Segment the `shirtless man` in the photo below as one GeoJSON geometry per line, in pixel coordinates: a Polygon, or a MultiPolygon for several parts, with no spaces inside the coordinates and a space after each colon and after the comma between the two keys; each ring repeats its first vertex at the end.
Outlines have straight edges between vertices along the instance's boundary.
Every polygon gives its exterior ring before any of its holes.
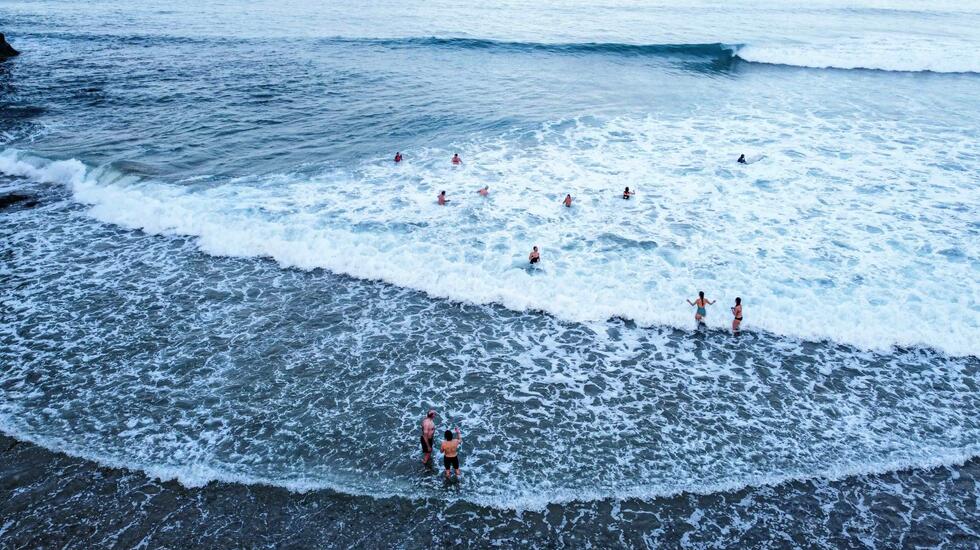
{"type": "Polygon", "coordinates": [[[623,193],[623,197],[622,198],[627,200],[631,198],[630,197],[634,195],[636,193],[633,191],[631,191],[629,187],[626,187],[623,193]]]}
{"type": "Polygon", "coordinates": [[[477,191],[478,194],[484,197],[487,197],[489,192],[488,187],[489,186],[485,186],[477,191]]]}
{"type": "Polygon", "coordinates": [[[446,196],[446,191],[441,191],[437,198],[437,204],[440,205],[446,205],[447,201],[446,196]]]}
{"type": "Polygon", "coordinates": [[[456,439],[453,438],[453,432],[446,430],[444,434],[445,440],[441,445],[441,451],[444,455],[444,459],[445,475],[448,480],[450,473],[451,466],[455,471],[457,478],[461,477],[460,467],[458,457],[458,447],[462,441],[461,434],[458,426],[455,430],[456,435],[456,439]]]}
{"type": "Polygon", "coordinates": [[[537,264],[540,260],[540,254],[537,246],[533,246],[533,250],[529,255],[529,260],[530,264],[537,264]]]}
{"type": "Polygon", "coordinates": [[[428,465],[433,448],[433,443],[435,427],[434,420],[436,414],[436,410],[429,410],[425,418],[422,422],[421,444],[423,454],[422,463],[428,465]]]}
{"type": "Polygon", "coordinates": [[[570,194],[566,194],[566,196],[563,202],[564,206],[570,208],[572,204],[572,198],[570,194]]]}
{"type": "Polygon", "coordinates": [[[453,165],[461,165],[462,161],[458,154],[459,153],[455,153],[451,161],[453,165]]]}

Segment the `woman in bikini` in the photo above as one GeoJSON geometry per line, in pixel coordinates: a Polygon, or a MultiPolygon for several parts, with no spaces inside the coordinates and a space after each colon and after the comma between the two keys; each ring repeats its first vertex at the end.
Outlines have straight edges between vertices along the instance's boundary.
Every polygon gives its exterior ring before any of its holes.
{"type": "Polygon", "coordinates": [[[692,306],[696,306],[697,308],[695,318],[698,323],[704,323],[704,318],[706,315],[706,305],[712,305],[716,302],[707,300],[704,296],[704,292],[699,290],[699,298],[692,302],[689,300],[686,301],[692,306]]]}
{"type": "Polygon", "coordinates": [[[743,318],[742,313],[741,297],[736,297],[734,307],[730,308],[734,317],[732,324],[732,329],[735,333],[739,332],[740,328],[740,324],[743,318]]]}

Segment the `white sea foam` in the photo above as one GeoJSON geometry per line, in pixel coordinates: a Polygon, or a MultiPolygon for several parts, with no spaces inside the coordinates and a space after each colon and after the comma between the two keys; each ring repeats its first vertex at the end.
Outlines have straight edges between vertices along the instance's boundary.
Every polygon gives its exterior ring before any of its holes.
{"type": "MultiPolygon", "coordinates": [[[[717,334],[693,338],[670,329],[638,328],[623,322],[566,323],[546,315],[519,315],[498,307],[460,307],[396,287],[281,269],[272,262],[203,260],[189,241],[123,231],[81,215],[77,207],[63,201],[8,217],[15,230],[3,245],[12,284],[3,294],[12,320],[0,326],[4,370],[0,377],[0,429],[22,439],[112,466],[129,468],[196,487],[212,481],[271,485],[298,491],[329,489],[353,495],[458,498],[442,490],[438,473],[422,475],[415,455],[419,409],[437,408],[440,426],[462,426],[465,488],[459,498],[499,508],[538,509],[555,502],[667,496],[683,492],[709,493],[801,479],[821,479],[956,463],[977,454],[976,358],[950,358],[920,350],[881,355],[751,332],[736,339],[717,334]],[[39,274],[44,284],[19,284],[39,274]]],[[[100,188],[121,176],[95,176],[100,188]]]]}
{"type": "Polygon", "coordinates": [[[813,68],[856,69],[865,69],[904,72],[980,73],[980,53],[971,42],[943,40],[933,38],[920,40],[910,43],[909,37],[874,37],[862,36],[861,38],[824,43],[818,41],[805,43],[795,42],[752,43],[734,48],[735,55],[740,59],[751,62],[813,68]]]}
{"type": "MultiPolygon", "coordinates": [[[[681,482],[668,485],[632,485],[626,482],[605,489],[521,487],[500,487],[496,494],[487,494],[480,491],[439,495],[449,501],[461,500],[496,509],[540,511],[550,505],[589,501],[639,499],[648,500],[672,497],[687,493],[705,495],[743,490],[747,488],[776,486],[787,483],[821,480],[834,481],[849,477],[885,474],[904,470],[959,466],[980,455],[980,447],[946,449],[922,449],[922,456],[884,461],[847,464],[820,471],[763,475],[752,475],[719,483],[693,484],[681,482]]],[[[140,471],[152,478],[164,481],[176,481],[187,488],[197,488],[215,482],[276,487],[299,493],[326,490],[342,494],[380,499],[393,497],[413,499],[420,497],[418,489],[406,483],[400,484],[367,478],[329,480],[322,476],[306,478],[281,478],[252,475],[239,464],[180,463],[180,456],[173,457],[170,463],[145,463],[98,451],[87,445],[78,445],[60,437],[44,436],[18,429],[7,423],[1,423],[0,432],[11,437],[38,445],[52,451],[94,462],[105,467],[140,471]]]]}
{"type": "Polygon", "coordinates": [[[980,287],[975,284],[980,264],[973,213],[980,209],[980,191],[968,176],[980,168],[969,137],[933,128],[902,127],[849,120],[796,118],[728,124],[715,117],[683,120],[619,119],[603,123],[563,122],[526,135],[491,136],[457,145],[469,164],[456,170],[446,161],[449,150],[417,151],[401,166],[369,162],[354,172],[245,178],[214,187],[197,188],[142,180],[105,169],[87,170],[78,160],[47,162],[9,149],[0,156],[0,172],[70,185],[79,201],[92,205],[91,213],[101,220],[150,232],[196,236],[203,251],[216,255],[272,257],[285,267],[318,268],[421,290],[433,296],[478,303],[499,303],[516,310],[538,309],[575,322],[625,317],[646,325],[692,326],[693,311],[685,303],[701,290],[720,303],[709,309],[708,324],[725,327],[735,295],[744,298],[746,326],[806,339],[829,339],[870,349],[925,345],[956,355],[980,354],[980,287]],[[742,143],[748,153],[766,150],[767,157],[747,167],[706,152],[731,150],[731,143],[742,143]],[[530,246],[541,245],[544,257],[540,270],[524,268],[530,246]],[[437,207],[434,196],[442,189],[450,191],[450,206],[437,207]],[[628,203],[618,197],[626,183],[639,190],[628,203]],[[577,199],[572,210],[558,205],[566,191],[577,199]],[[492,186],[489,200],[473,192],[483,183],[492,186]],[[848,136],[847,149],[839,148],[840,136],[848,136]],[[916,148],[893,146],[912,139],[916,148]],[[889,132],[894,142],[880,141],[889,132]]]}

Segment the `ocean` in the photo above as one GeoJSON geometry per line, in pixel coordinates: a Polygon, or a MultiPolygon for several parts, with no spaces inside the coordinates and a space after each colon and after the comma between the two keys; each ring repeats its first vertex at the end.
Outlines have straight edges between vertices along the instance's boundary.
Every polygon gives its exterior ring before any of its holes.
{"type": "Polygon", "coordinates": [[[238,2],[0,0],[0,30],[21,55],[0,62],[0,195],[25,197],[0,211],[0,548],[338,547],[980,548],[980,2],[660,2],[330,3],[302,0],[238,2]],[[421,465],[419,422],[435,408],[437,430],[462,429],[462,480],[445,482],[440,468],[421,465]],[[701,291],[713,301],[700,327],[689,303],[701,291]],[[743,300],[743,331],[731,333],[734,298],[743,300]],[[527,265],[532,245],[541,249],[541,263],[527,265]]]}

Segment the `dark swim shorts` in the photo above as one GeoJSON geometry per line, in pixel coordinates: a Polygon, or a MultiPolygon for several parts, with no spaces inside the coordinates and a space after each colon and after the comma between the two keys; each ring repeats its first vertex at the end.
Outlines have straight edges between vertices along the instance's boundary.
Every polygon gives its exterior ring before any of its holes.
{"type": "Polygon", "coordinates": [[[459,463],[458,457],[444,457],[444,466],[447,471],[451,468],[458,470],[460,468],[459,463]]]}
{"type": "Polygon", "coordinates": [[[420,437],[421,445],[423,453],[432,453],[432,442],[433,444],[432,438],[427,440],[424,435],[420,437]]]}

